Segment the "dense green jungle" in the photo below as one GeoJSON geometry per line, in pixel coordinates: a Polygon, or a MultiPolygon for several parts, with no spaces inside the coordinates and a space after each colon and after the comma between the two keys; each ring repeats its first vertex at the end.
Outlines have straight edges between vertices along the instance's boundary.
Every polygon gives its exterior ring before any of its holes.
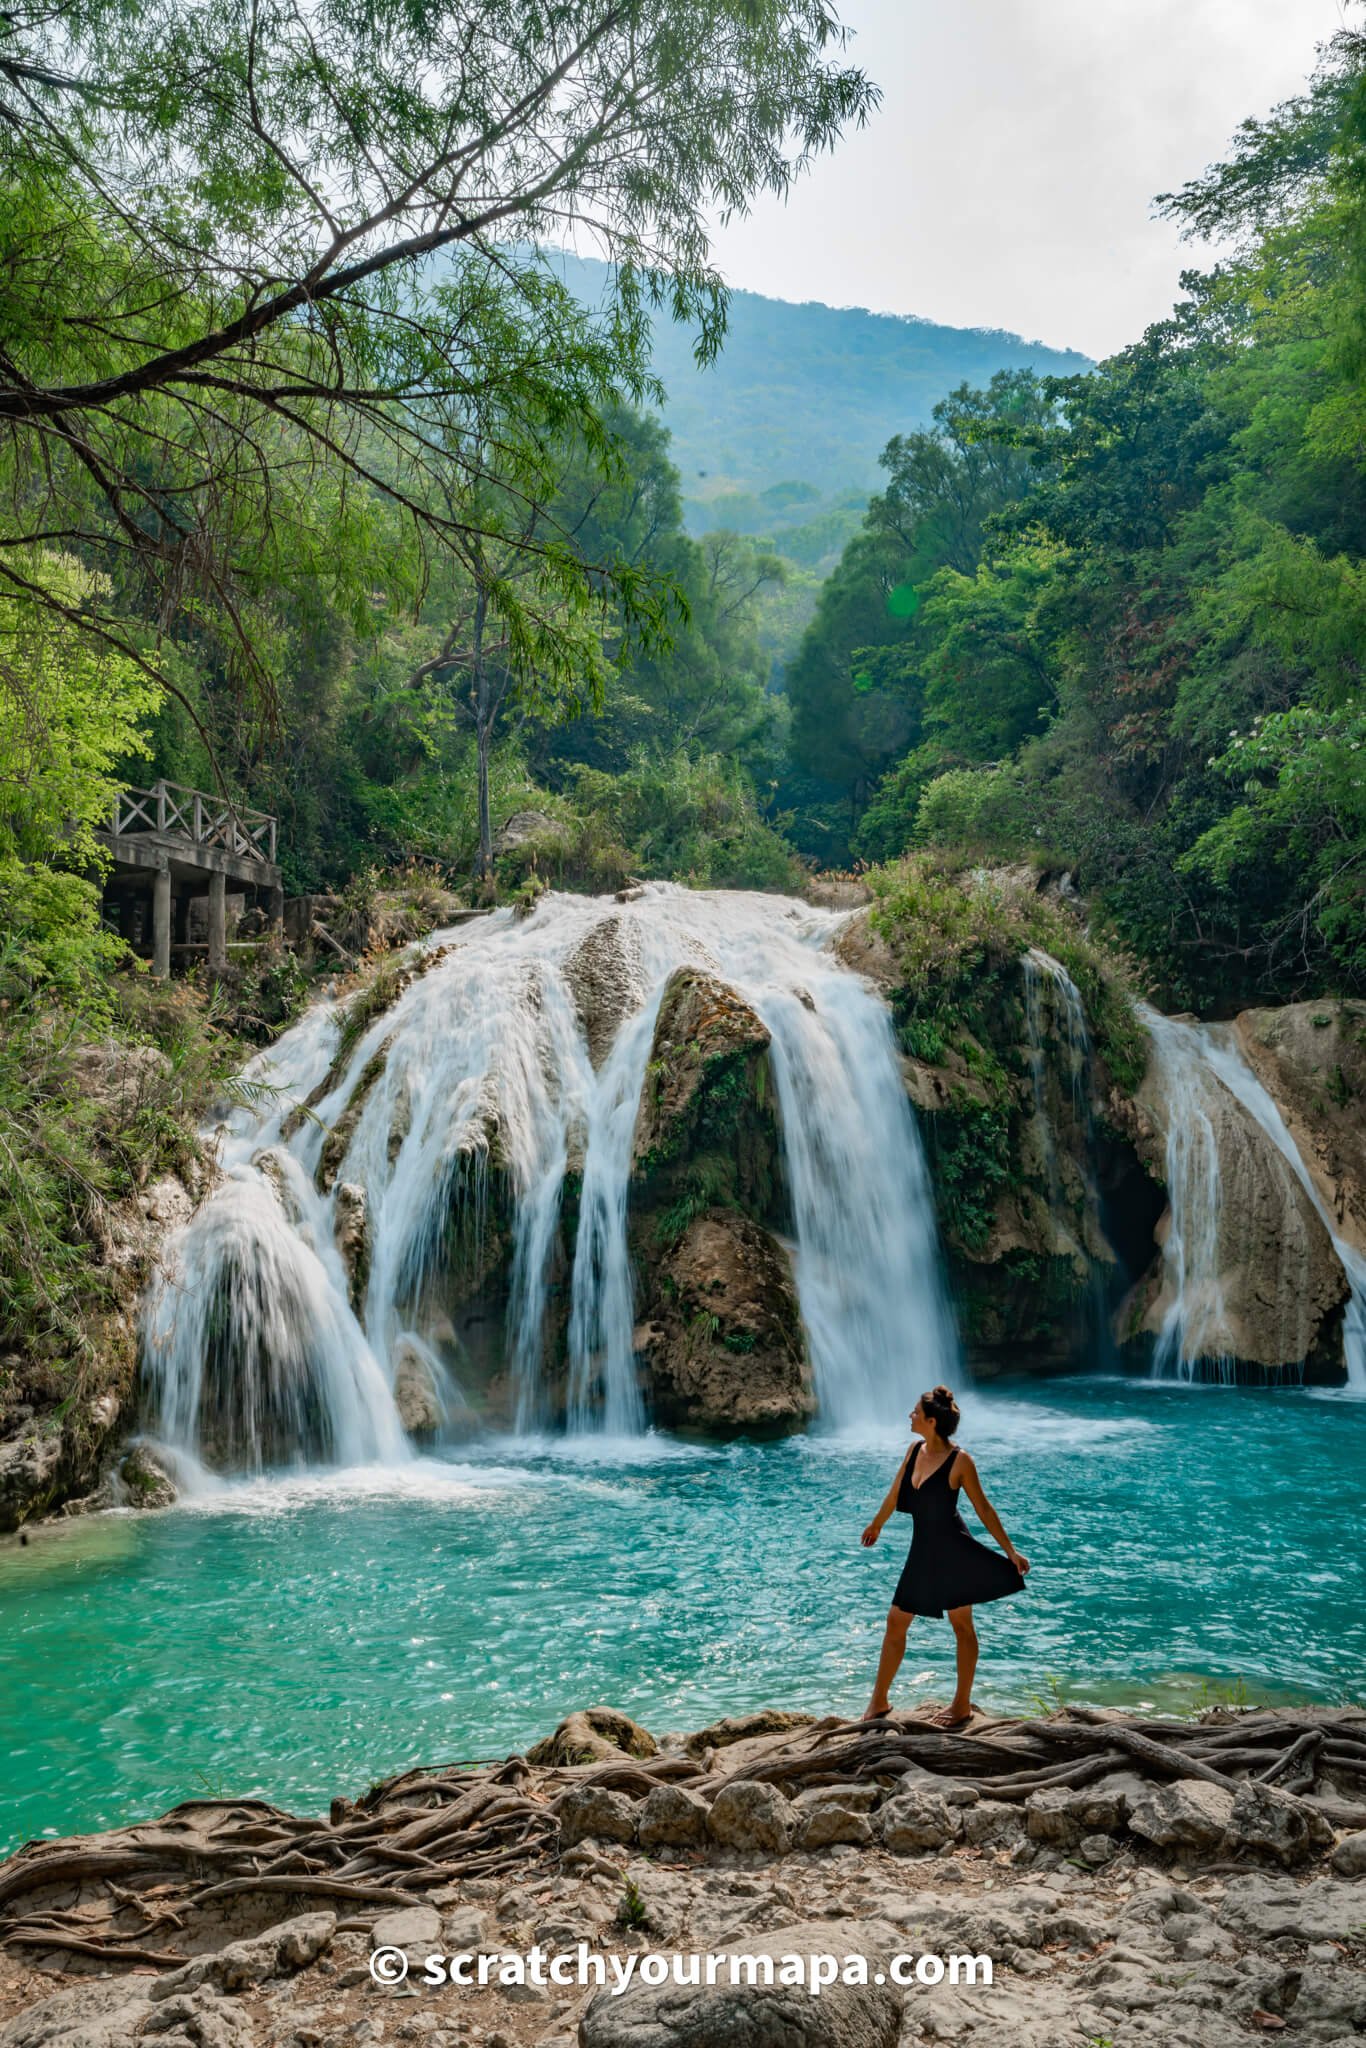
{"type": "MultiPolygon", "coordinates": [[[[2,146],[8,183],[0,325],[44,388],[85,394],[63,411],[28,410],[20,375],[6,401],[0,566],[1,1320],[5,1345],[68,1351],[88,1316],[90,1216],[185,1145],[207,1097],[308,995],[310,968],[293,953],[249,956],[228,981],[156,987],[101,918],[97,832],[118,786],[168,777],[276,815],[286,890],[335,897],[334,936],[350,958],[366,951],[369,904],[386,877],[482,903],[546,886],[601,892],[638,877],[733,888],[799,890],[811,872],[873,869],[887,911],[924,947],[961,945],[938,919],[939,879],[986,861],[1066,875],[1132,987],[1209,1014],[1360,989],[1366,974],[1366,706],[1358,697],[1366,526],[1361,404],[1366,325],[1366,92],[1359,41],[1343,33],[1297,100],[1245,122],[1222,163],[1158,205],[1228,253],[1186,279],[1173,313],[1097,368],[1061,376],[1008,339],[930,330],[939,395],[928,401],[925,363],[885,421],[878,488],[814,541],[803,508],[829,502],[831,463],[800,474],[801,441],[734,463],[758,488],[712,498],[716,529],[691,532],[683,511],[714,402],[728,444],[744,398],[725,397],[726,295],[703,269],[663,280],[628,236],[614,270],[557,267],[553,247],[460,240],[433,265],[404,249],[370,303],[351,285],[315,313],[233,347],[221,376],[179,363],[231,299],[231,241],[248,215],[284,239],[303,229],[266,153],[244,166],[174,98],[143,162],[107,130],[153,91],[133,51],[109,110],[21,70],[2,146]],[[111,1034],[170,1054],[129,1124],[76,1085],[83,1043],[111,1034]],[[121,394],[147,306],[156,306],[159,379],[121,394]],[[682,451],[651,346],[662,329],[686,400],[682,451]],[[170,152],[190,133],[203,165],[186,196],[169,192],[170,152]],[[139,214],[97,196],[100,163],[142,183],[139,214]],[[691,335],[714,367],[693,368],[673,335],[691,335]]],[[[806,320],[831,348],[865,316],[769,306],[772,335],[806,320]]],[[[788,409],[815,408],[822,354],[807,343],[788,409]]],[[[851,414],[873,403],[864,377],[851,379],[851,414]]]]}

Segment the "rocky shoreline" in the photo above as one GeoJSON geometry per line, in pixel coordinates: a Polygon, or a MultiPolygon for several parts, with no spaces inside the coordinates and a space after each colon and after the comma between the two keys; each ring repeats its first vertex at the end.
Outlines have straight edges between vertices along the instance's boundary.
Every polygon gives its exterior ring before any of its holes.
{"type": "Polygon", "coordinates": [[[155,1821],[100,1836],[30,1843],[0,1867],[0,2048],[321,2048],[333,2042],[484,2048],[891,2048],[934,2040],[1034,2048],[1077,2042],[1223,2048],[1266,2033],[1337,2045],[1366,2029],[1366,1713],[1359,1709],[1214,1712],[1188,1724],[1072,1709],[1036,1721],[987,1720],[948,1735],[917,1714],[866,1725],[771,1711],[660,1740],[610,1708],[575,1714],[529,1752],[494,1765],[416,1769],[333,1805],[327,1821],[290,1815],[256,1800],[188,1802],[155,1821]],[[585,1986],[553,1982],[548,1963],[582,1953],[636,1969],[646,1955],[863,1956],[871,1981],[823,1993],[753,1984],[585,1986]],[[989,1956],[992,1981],[893,1986],[884,1969],[895,1955],[989,1956]],[[422,1959],[430,1954],[541,1957],[479,1989],[424,1985],[422,1959]],[[387,1946],[412,1958],[409,1982],[376,1986],[369,1958],[387,1946]]]}

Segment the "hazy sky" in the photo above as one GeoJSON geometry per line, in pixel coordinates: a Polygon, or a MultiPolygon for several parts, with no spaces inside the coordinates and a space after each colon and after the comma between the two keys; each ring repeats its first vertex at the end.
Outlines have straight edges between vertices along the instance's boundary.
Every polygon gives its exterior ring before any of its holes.
{"type": "Polygon", "coordinates": [[[718,259],[730,283],[779,297],[921,315],[952,324],[997,326],[1099,356],[1122,345],[1167,311],[1177,293],[1179,272],[1200,260],[1168,224],[1151,219],[1152,195],[1176,188],[1221,154],[1238,123],[1300,90],[1317,48],[1344,22],[1341,0],[872,0],[844,0],[841,16],[857,33],[852,54],[884,90],[880,111],[799,183],[785,207],[768,202],[717,235],[718,259]]]}

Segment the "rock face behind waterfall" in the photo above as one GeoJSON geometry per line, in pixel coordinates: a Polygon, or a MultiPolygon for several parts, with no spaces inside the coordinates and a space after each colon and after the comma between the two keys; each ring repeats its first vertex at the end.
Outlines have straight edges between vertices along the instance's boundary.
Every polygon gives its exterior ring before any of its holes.
{"type": "MultiPolygon", "coordinates": [[[[1198,1110],[1209,1119],[1218,1156],[1218,1197],[1207,1220],[1214,1234],[1211,1278],[1191,1307],[1185,1353],[1278,1374],[1302,1368],[1308,1382],[1335,1383],[1341,1379],[1341,1323],[1349,1285],[1325,1227],[1289,1163],[1242,1103],[1217,1083],[1202,1090],[1198,1110]]],[[[1151,1168],[1162,1171],[1162,1150],[1174,1120],[1190,1120],[1192,1105],[1155,1058],[1138,1092],[1139,1128],[1152,1130],[1151,1168]]],[[[1164,1257],[1136,1292],[1127,1320],[1129,1333],[1160,1338],[1173,1306],[1172,1260],[1164,1257]]],[[[1164,1248],[1173,1225],[1170,1208],[1156,1232],[1164,1248]]]]}
{"type": "Polygon", "coordinates": [[[1004,1370],[1052,1373],[1093,1364],[1106,1347],[1108,1312],[1153,1262],[1153,1227],[1163,1207],[1162,1187],[1137,1146],[1133,1105],[1098,1046],[1090,1050],[1083,1073],[1056,988],[1046,983],[1031,1024],[1024,967],[1038,876],[1015,871],[967,878],[985,901],[981,909],[965,892],[966,929],[956,934],[953,886],[944,884],[921,923],[899,944],[890,943],[867,910],[852,918],[834,945],[841,962],[877,987],[892,1008],[902,1045],[904,1082],[924,1136],[954,1303],[969,1356],[979,1378],[1004,1370]]]}
{"type": "Polygon", "coordinates": [[[689,1222],[678,1242],[661,1253],[652,1271],[652,1320],[641,1326],[636,1340],[650,1372],[652,1414],[664,1426],[692,1425],[709,1429],[786,1430],[814,1413],[790,1261],[784,1249],[760,1226],[733,1211],[711,1210],[689,1222]]]}
{"type": "Polygon", "coordinates": [[[1330,1000],[1246,1011],[1236,1019],[1235,1032],[1242,1053],[1280,1111],[1343,1239],[1366,1253],[1366,1004],[1330,1000]]]}
{"type": "Polygon", "coordinates": [[[685,967],[672,976],[660,1005],[634,1137],[630,1235],[642,1293],[636,1343],[647,1376],[650,1411],[661,1423],[714,1429],[787,1429],[803,1423],[815,1410],[790,1259],[773,1231],[783,1220],[776,1111],[766,1027],[732,988],[705,972],[685,967]]]}
{"type": "Polygon", "coordinates": [[[564,966],[565,977],[573,993],[577,1014],[585,1034],[594,1068],[600,1068],[623,1020],[637,1007],[644,993],[638,926],[623,916],[611,916],[594,926],[569,955],[564,966]]]}

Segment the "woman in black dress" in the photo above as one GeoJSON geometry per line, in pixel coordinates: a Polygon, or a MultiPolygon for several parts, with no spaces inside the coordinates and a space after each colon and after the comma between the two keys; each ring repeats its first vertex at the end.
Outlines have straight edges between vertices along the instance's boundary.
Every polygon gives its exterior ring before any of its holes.
{"type": "Polygon", "coordinates": [[[917,1440],[909,1449],[875,1518],[862,1533],[862,1545],[871,1548],[894,1510],[911,1514],[914,1526],[911,1547],[890,1607],[873,1693],[864,1719],[878,1718],[890,1712],[890,1686],[904,1656],[909,1626],[915,1615],[941,1617],[946,1611],[956,1637],[957,1683],[952,1703],[933,1717],[935,1725],[950,1728],[966,1724],[975,1710],[970,1696],[979,1650],[971,1612],[974,1605],[1021,1591],[1030,1562],[1016,1551],[984,1492],[972,1458],[950,1442],[960,1420],[958,1405],[948,1387],[940,1385],[921,1397],[910,1417],[917,1440]],[[980,1518],[1006,1555],[1000,1556],[971,1535],[959,1514],[958,1492],[965,1491],[980,1518]]]}

